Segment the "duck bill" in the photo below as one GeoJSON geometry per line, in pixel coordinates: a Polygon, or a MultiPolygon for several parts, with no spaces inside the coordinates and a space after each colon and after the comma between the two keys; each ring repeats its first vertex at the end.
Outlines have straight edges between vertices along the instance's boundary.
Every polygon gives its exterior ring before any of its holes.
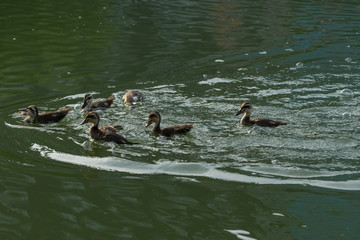
{"type": "Polygon", "coordinates": [[[27,115],[27,109],[25,108],[21,108],[23,109],[19,109],[20,113],[19,116],[23,116],[27,115]]]}
{"type": "Polygon", "coordinates": [[[241,109],[236,113],[235,114],[234,116],[237,116],[243,113],[244,111],[245,110],[241,109]]]}
{"type": "Polygon", "coordinates": [[[152,120],[149,120],[146,125],[145,127],[146,127],[150,126],[153,122],[152,120]]]}
{"type": "Polygon", "coordinates": [[[89,122],[87,118],[83,120],[80,124],[81,125],[85,124],[89,122]]]}

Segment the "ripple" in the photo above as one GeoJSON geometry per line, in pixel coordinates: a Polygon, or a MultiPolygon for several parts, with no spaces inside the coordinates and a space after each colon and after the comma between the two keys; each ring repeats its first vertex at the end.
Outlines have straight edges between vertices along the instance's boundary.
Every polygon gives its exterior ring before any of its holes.
{"type": "Polygon", "coordinates": [[[225,78],[221,78],[215,77],[217,78],[214,78],[203,81],[198,82],[199,85],[214,85],[220,83],[232,83],[236,81],[236,80],[229,79],[225,78]]]}
{"type": "Polygon", "coordinates": [[[300,62],[299,62],[297,63],[296,64],[297,69],[298,68],[303,67],[304,64],[300,62]]]}
{"type": "Polygon", "coordinates": [[[25,129],[36,130],[42,132],[53,133],[58,132],[56,133],[65,134],[61,131],[65,131],[64,130],[63,128],[53,127],[46,126],[46,127],[27,126],[22,125],[18,125],[10,124],[6,122],[4,124],[8,127],[18,129],[25,129]]]}
{"type": "Polygon", "coordinates": [[[344,89],[339,92],[341,94],[339,95],[346,96],[353,96],[354,94],[352,90],[348,89],[344,89]]]}
{"type": "Polygon", "coordinates": [[[148,174],[152,175],[157,174],[163,174],[172,175],[178,177],[207,177],[213,179],[246,183],[267,184],[285,184],[308,185],[326,188],[346,190],[360,190],[360,180],[332,181],[302,178],[294,179],[278,179],[273,177],[253,176],[229,172],[222,170],[223,164],[197,163],[187,163],[175,161],[159,161],[154,164],[133,161],[115,157],[92,157],[75,155],[56,151],[48,147],[37,144],[33,144],[30,149],[34,151],[39,152],[41,156],[62,162],[85,166],[101,170],[124,172],[132,174],[148,174]]]}
{"type": "Polygon", "coordinates": [[[257,239],[250,237],[244,235],[250,235],[250,232],[243,230],[224,230],[230,233],[235,235],[238,239],[245,240],[255,240],[257,239]]]}
{"type": "Polygon", "coordinates": [[[349,175],[358,173],[355,171],[328,171],[324,170],[320,172],[319,171],[311,170],[303,169],[305,168],[293,167],[280,166],[272,165],[261,164],[257,166],[248,166],[240,167],[240,169],[250,172],[258,173],[263,174],[270,174],[273,176],[279,176],[289,178],[298,178],[307,179],[314,178],[329,177],[333,177],[341,175],[349,175]]]}

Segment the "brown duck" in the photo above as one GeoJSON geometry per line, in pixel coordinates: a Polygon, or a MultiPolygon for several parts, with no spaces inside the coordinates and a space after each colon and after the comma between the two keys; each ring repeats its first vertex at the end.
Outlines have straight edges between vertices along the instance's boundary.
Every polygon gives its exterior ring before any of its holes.
{"type": "Polygon", "coordinates": [[[89,134],[92,139],[97,140],[101,140],[107,142],[114,142],[120,144],[137,144],[139,143],[135,143],[128,140],[122,136],[117,134],[116,131],[118,130],[117,126],[105,126],[99,127],[100,118],[98,114],[95,112],[89,112],[85,118],[80,124],[81,125],[88,123],[92,123],[92,125],[89,130],[89,134]]]}
{"type": "Polygon", "coordinates": [[[143,94],[138,91],[132,90],[127,91],[123,96],[122,99],[124,103],[131,103],[139,101],[144,99],[144,98],[143,94]]]}
{"type": "Polygon", "coordinates": [[[64,118],[69,112],[72,109],[70,108],[71,107],[58,110],[59,111],[49,112],[39,113],[38,109],[35,105],[31,105],[26,108],[19,109],[20,113],[20,116],[27,116],[24,120],[25,123],[37,123],[44,124],[49,123],[58,122],[64,118]]]}
{"type": "Polygon", "coordinates": [[[158,135],[162,135],[166,137],[171,137],[177,134],[185,134],[190,131],[193,127],[193,124],[176,125],[172,126],[162,129],[160,128],[161,116],[159,112],[155,111],[154,111],[149,114],[149,116],[148,121],[145,127],[147,127],[151,125],[153,123],[155,123],[155,125],[152,131],[153,133],[158,135]]]}
{"type": "Polygon", "coordinates": [[[113,102],[113,101],[115,98],[113,95],[104,100],[93,102],[93,96],[90,94],[85,94],[83,103],[81,109],[81,111],[89,111],[94,110],[100,108],[109,108],[113,102]]]}
{"type": "Polygon", "coordinates": [[[241,121],[240,121],[242,125],[251,126],[255,124],[256,125],[263,127],[276,127],[280,125],[287,125],[287,123],[285,122],[267,119],[265,118],[258,118],[252,119],[250,118],[251,112],[253,107],[251,106],[253,105],[248,102],[244,102],[243,104],[242,102],[240,109],[235,115],[236,116],[240,115],[240,114],[244,113],[244,115],[241,119],[241,121]]]}

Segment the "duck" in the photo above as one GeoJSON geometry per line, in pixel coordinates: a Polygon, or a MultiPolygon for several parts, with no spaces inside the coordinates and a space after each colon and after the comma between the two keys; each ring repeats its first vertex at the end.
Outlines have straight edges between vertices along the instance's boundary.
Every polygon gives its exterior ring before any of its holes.
{"type": "Polygon", "coordinates": [[[140,101],[144,99],[144,98],[143,94],[138,91],[132,90],[127,91],[123,96],[122,99],[124,103],[132,103],[140,101]]]}
{"type": "Polygon", "coordinates": [[[282,121],[273,120],[265,118],[257,118],[251,119],[250,117],[253,107],[251,103],[249,102],[244,102],[243,104],[242,102],[240,109],[235,115],[236,116],[240,115],[240,114],[244,113],[244,115],[241,119],[241,124],[247,126],[251,126],[255,125],[263,127],[276,127],[280,125],[287,125],[287,123],[282,121]]]}
{"type": "Polygon", "coordinates": [[[44,124],[58,122],[64,118],[69,112],[71,109],[70,107],[58,110],[58,111],[49,112],[39,113],[38,108],[34,105],[30,105],[26,108],[22,108],[18,110],[20,111],[20,116],[27,116],[24,120],[25,123],[30,123],[28,124],[37,123],[44,124]]]}
{"type": "Polygon", "coordinates": [[[89,94],[85,94],[83,103],[81,109],[81,111],[89,111],[94,110],[100,108],[109,108],[113,102],[113,100],[116,98],[113,95],[104,100],[93,102],[93,98],[92,94],[88,93],[89,94]]]}
{"type": "Polygon", "coordinates": [[[161,135],[167,137],[173,137],[174,135],[181,134],[185,134],[189,132],[193,127],[193,124],[189,124],[177,125],[172,126],[161,129],[160,126],[161,120],[161,116],[159,112],[157,111],[153,111],[149,114],[148,121],[145,127],[149,126],[153,123],[155,123],[154,127],[152,131],[153,133],[157,135],[161,135]]]}
{"type": "Polygon", "coordinates": [[[100,118],[97,112],[88,112],[85,118],[80,124],[81,125],[88,123],[92,123],[92,125],[89,130],[89,134],[91,138],[95,140],[99,140],[107,142],[114,142],[118,144],[130,144],[128,145],[139,144],[128,140],[124,137],[115,132],[119,129],[114,126],[103,126],[99,127],[100,118]]]}

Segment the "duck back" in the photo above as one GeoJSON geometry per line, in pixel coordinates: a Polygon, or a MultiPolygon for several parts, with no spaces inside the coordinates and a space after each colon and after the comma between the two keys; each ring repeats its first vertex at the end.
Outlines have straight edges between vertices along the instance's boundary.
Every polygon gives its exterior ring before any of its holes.
{"type": "Polygon", "coordinates": [[[107,142],[114,142],[118,144],[130,144],[128,145],[139,144],[128,140],[124,137],[115,133],[116,132],[108,131],[103,131],[102,129],[95,126],[94,126],[90,128],[89,133],[91,138],[95,140],[101,140],[107,142]]]}
{"type": "Polygon", "coordinates": [[[185,134],[189,132],[193,127],[193,125],[191,124],[185,124],[183,125],[176,125],[172,126],[162,129],[161,130],[160,134],[164,136],[169,137],[173,136],[177,134],[185,134]]]}
{"type": "Polygon", "coordinates": [[[104,100],[91,103],[91,108],[109,108],[113,102],[115,98],[114,96],[110,96],[110,97],[104,100]]]}
{"type": "Polygon", "coordinates": [[[287,125],[287,123],[286,122],[278,121],[269,119],[261,118],[257,118],[259,119],[254,119],[252,120],[254,123],[255,124],[262,127],[276,127],[280,125],[287,125]]]}
{"type": "Polygon", "coordinates": [[[61,120],[68,114],[71,109],[72,108],[66,108],[56,111],[52,112],[40,113],[37,117],[35,121],[38,123],[43,124],[55,122],[59,122],[61,120]]]}

